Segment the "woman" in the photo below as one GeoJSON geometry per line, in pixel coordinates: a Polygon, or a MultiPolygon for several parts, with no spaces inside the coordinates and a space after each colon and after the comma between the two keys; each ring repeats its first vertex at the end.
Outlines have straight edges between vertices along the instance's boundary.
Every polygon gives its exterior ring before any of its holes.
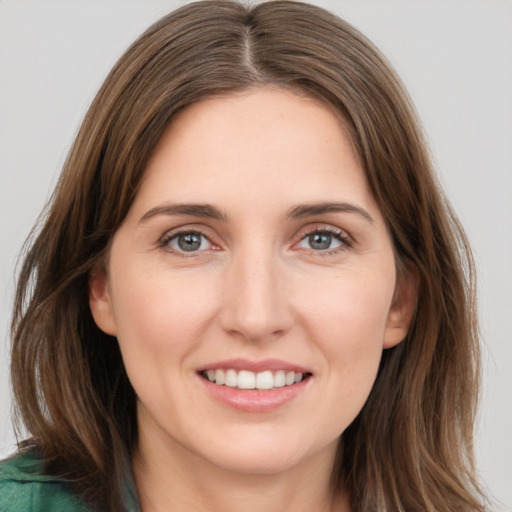
{"type": "Polygon", "coordinates": [[[478,372],[478,350],[473,302],[471,257],[463,233],[435,183],[422,137],[405,92],[385,60],[367,40],[349,25],[319,8],[293,2],[271,2],[247,8],[233,2],[193,3],[161,19],[136,41],[115,66],[91,106],[69,156],[44,223],[28,252],[20,274],[13,326],[12,378],[19,414],[32,437],[21,445],[21,454],[2,465],[2,509],[19,510],[36,501],[40,509],[157,510],[483,510],[472,464],[471,441],[478,372]]]}

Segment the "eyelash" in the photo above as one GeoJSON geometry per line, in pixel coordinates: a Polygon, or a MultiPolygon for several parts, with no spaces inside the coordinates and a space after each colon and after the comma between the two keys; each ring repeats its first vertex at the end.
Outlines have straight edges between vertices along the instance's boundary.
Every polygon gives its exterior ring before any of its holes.
{"type": "MultiPolygon", "coordinates": [[[[297,243],[301,242],[314,234],[326,234],[333,237],[342,244],[334,249],[317,250],[311,249],[312,252],[320,256],[331,256],[342,252],[348,250],[353,247],[353,240],[347,235],[345,231],[331,227],[317,227],[309,230],[303,234],[297,243]]],[[[173,254],[184,258],[197,257],[202,251],[192,251],[188,252],[175,250],[169,247],[169,242],[183,235],[197,235],[207,240],[211,245],[215,245],[210,238],[199,230],[189,229],[191,230],[184,230],[165,235],[159,242],[159,246],[165,250],[173,254]]]]}
{"type": "Polygon", "coordinates": [[[317,227],[308,231],[300,238],[299,243],[314,234],[326,234],[331,236],[342,244],[338,247],[333,249],[317,250],[310,249],[317,255],[322,256],[329,256],[336,255],[352,248],[354,243],[345,231],[331,227],[317,227]]]}
{"type": "Polygon", "coordinates": [[[188,230],[183,230],[176,232],[164,235],[159,244],[160,247],[174,255],[176,255],[185,258],[195,257],[198,256],[198,252],[203,252],[201,251],[191,251],[188,253],[185,251],[180,251],[173,249],[168,245],[172,240],[176,239],[181,236],[186,235],[197,235],[207,240],[210,244],[214,245],[210,238],[200,231],[201,230],[190,229],[188,230]]]}

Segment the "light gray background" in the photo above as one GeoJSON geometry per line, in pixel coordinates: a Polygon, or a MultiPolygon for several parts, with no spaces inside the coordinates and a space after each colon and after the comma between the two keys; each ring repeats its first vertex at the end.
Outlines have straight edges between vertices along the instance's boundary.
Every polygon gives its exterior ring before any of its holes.
{"type": "MultiPolygon", "coordinates": [[[[484,342],[484,381],[477,437],[478,470],[491,493],[502,502],[495,510],[512,510],[512,113],[512,3],[507,0],[326,0],[313,2],[340,14],[370,37],[392,62],[408,87],[423,120],[442,181],[473,243],[479,274],[481,324],[484,342]]],[[[0,456],[12,452],[14,440],[10,423],[10,391],[8,381],[8,352],[7,333],[16,254],[50,193],[83,114],[107,72],[126,46],[150,23],[184,1],[159,0],[0,0],[0,369],[0,456]]]]}

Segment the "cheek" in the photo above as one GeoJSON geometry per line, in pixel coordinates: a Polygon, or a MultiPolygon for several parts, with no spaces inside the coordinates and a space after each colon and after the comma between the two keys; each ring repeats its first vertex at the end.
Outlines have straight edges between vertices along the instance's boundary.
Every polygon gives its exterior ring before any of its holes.
{"type": "Polygon", "coordinates": [[[177,417],[178,412],[185,409],[194,399],[194,389],[181,384],[187,380],[191,369],[187,358],[203,341],[205,329],[215,315],[213,305],[218,303],[212,295],[214,291],[211,281],[203,278],[201,283],[185,274],[172,273],[165,269],[138,265],[120,274],[123,278],[122,282],[114,283],[115,303],[115,314],[118,325],[118,339],[126,371],[140,401],[148,410],[158,415],[163,414],[159,424],[177,427],[170,418],[177,417]]]}
{"type": "Polygon", "coordinates": [[[364,404],[375,380],[381,357],[388,313],[394,290],[394,275],[384,279],[381,274],[367,274],[347,273],[343,278],[326,280],[323,287],[314,287],[311,293],[302,295],[302,314],[309,338],[315,340],[317,350],[321,352],[329,385],[330,398],[334,407],[339,403],[343,406],[336,409],[341,416],[340,425],[347,426],[352,421],[364,404]]]}
{"type": "Polygon", "coordinates": [[[113,283],[113,294],[116,298],[114,305],[114,312],[118,328],[118,337],[125,358],[129,357],[139,362],[149,358],[159,361],[160,355],[169,354],[169,347],[177,359],[184,355],[200,342],[203,330],[215,314],[215,294],[218,293],[211,279],[199,279],[187,273],[175,273],[155,265],[135,264],[117,275],[123,275],[122,281],[113,283]]]}
{"type": "Polygon", "coordinates": [[[299,298],[301,311],[312,331],[317,333],[335,349],[344,346],[357,350],[377,344],[381,349],[388,314],[394,290],[394,276],[392,272],[387,275],[377,271],[358,272],[354,271],[346,271],[343,275],[329,276],[322,280],[317,279],[315,283],[301,287],[309,292],[301,294],[298,289],[295,294],[299,298]]]}

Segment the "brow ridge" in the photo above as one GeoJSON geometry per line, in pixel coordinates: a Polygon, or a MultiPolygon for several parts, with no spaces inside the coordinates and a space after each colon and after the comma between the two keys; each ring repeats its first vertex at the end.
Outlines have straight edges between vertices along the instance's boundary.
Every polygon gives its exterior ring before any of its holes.
{"type": "MultiPolygon", "coordinates": [[[[150,209],[143,215],[139,222],[144,223],[158,215],[172,215],[191,216],[209,218],[217,220],[227,220],[227,215],[219,208],[210,204],[202,203],[182,203],[178,204],[163,204],[150,209]]],[[[286,217],[292,219],[299,219],[329,213],[355,213],[374,225],[374,220],[366,210],[356,205],[345,202],[319,202],[321,203],[301,204],[297,205],[290,209],[286,217]]]]}
{"type": "Polygon", "coordinates": [[[288,218],[297,219],[329,213],[354,213],[362,217],[366,220],[373,224],[375,223],[374,219],[371,216],[365,209],[353,204],[345,202],[320,202],[322,203],[317,203],[298,205],[292,208],[287,215],[288,218]]]}
{"type": "Polygon", "coordinates": [[[163,204],[150,209],[142,216],[139,222],[144,223],[158,215],[174,215],[202,217],[220,220],[226,220],[227,218],[226,214],[221,210],[213,205],[200,203],[182,203],[178,204],[163,204]]]}

